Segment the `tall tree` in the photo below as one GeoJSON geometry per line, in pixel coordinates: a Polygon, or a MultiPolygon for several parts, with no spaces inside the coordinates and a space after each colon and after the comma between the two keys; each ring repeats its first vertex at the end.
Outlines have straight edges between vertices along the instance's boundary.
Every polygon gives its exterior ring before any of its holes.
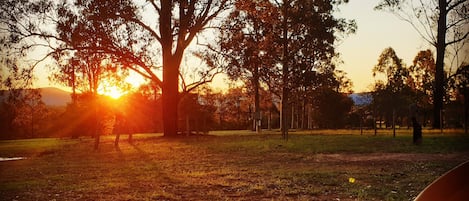
{"type": "Polygon", "coordinates": [[[314,95],[320,95],[323,93],[314,93],[315,90],[329,88],[334,90],[341,85],[336,76],[335,62],[339,58],[335,49],[336,43],[341,37],[355,32],[356,26],[354,21],[347,21],[346,19],[333,17],[333,13],[337,10],[339,5],[348,1],[309,1],[291,1],[291,7],[288,14],[289,24],[289,38],[288,51],[289,81],[288,85],[292,104],[296,99],[297,101],[294,105],[302,106],[296,110],[303,112],[302,128],[306,127],[306,106],[315,98],[314,95]],[[306,97],[311,95],[311,98],[306,97]]]}
{"type": "Polygon", "coordinates": [[[46,118],[47,113],[47,109],[44,102],[41,99],[41,94],[40,89],[21,89],[21,97],[19,101],[15,103],[16,107],[16,116],[13,123],[19,127],[25,129],[24,133],[28,133],[23,137],[28,137],[30,138],[37,137],[37,131],[39,127],[39,122],[46,118]]]}
{"type": "MultiPolygon", "coordinates": [[[[8,37],[3,42],[19,45],[22,51],[27,50],[32,46],[44,46],[51,49],[45,56],[61,53],[71,50],[81,50],[85,49],[115,56],[121,64],[127,68],[136,72],[158,84],[163,92],[163,116],[165,136],[175,136],[177,132],[177,108],[179,97],[179,87],[180,65],[186,50],[191,44],[195,37],[209,27],[216,17],[230,6],[230,0],[189,0],[175,1],[169,0],[140,2],[128,0],[111,1],[101,0],[86,0],[84,1],[63,2],[47,1],[23,1],[19,3],[15,1],[7,1],[1,5],[2,21],[12,37],[8,37]],[[43,44],[36,42],[32,45],[27,43],[30,38],[39,38],[43,44]],[[162,78],[158,78],[158,72],[162,72],[162,78]]],[[[206,77],[212,77],[210,73],[204,73],[200,82],[211,81],[206,77]]]]}
{"type": "Polygon", "coordinates": [[[250,1],[236,1],[234,11],[226,18],[223,26],[219,44],[222,53],[225,57],[226,63],[226,71],[231,79],[249,82],[248,86],[252,86],[254,94],[254,108],[255,130],[260,133],[260,119],[261,115],[260,106],[260,96],[259,89],[261,80],[265,80],[270,71],[274,70],[275,60],[278,50],[276,42],[277,34],[278,30],[277,25],[280,21],[280,14],[277,8],[268,0],[256,1],[248,0],[250,1]]]}
{"type": "MultiPolygon", "coordinates": [[[[47,109],[41,98],[40,89],[32,89],[32,82],[33,78],[29,70],[20,68],[16,58],[10,58],[6,57],[2,54],[0,58],[1,71],[0,82],[0,110],[2,123],[0,125],[5,134],[2,138],[25,138],[36,137],[40,121],[46,117],[47,113],[47,109]]],[[[2,53],[9,50],[0,50],[2,53]]]]}
{"type": "Polygon", "coordinates": [[[464,107],[463,116],[463,122],[464,128],[466,135],[468,132],[468,128],[469,120],[468,122],[469,112],[469,64],[465,64],[463,63],[457,70],[457,72],[452,76],[450,78],[449,83],[450,81],[449,87],[451,88],[459,94],[462,95],[463,103],[464,107]]]}
{"type": "Polygon", "coordinates": [[[389,124],[394,116],[405,117],[408,113],[408,108],[411,103],[412,91],[408,84],[410,82],[409,72],[405,65],[393,49],[390,47],[384,50],[378,58],[378,62],[373,69],[373,76],[378,78],[373,95],[373,101],[372,103],[380,114],[386,118],[386,123],[389,124]]]}
{"type": "Polygon", "coordinates": [[[435,62],[432,51],[428,49],[429,50],[419,51],[418,54],[414,57],[413,64],[409,68],[409,73],[410,79],[408,83],[414,92],[416,96],[416,102],[418,106],[419,106],[423,113],[423,126],[426,126],[427,119],[428,113],[432,112],[431,111],[431,107],[433,102],[433,92],[435,76],[435,62]]]}
{"type": "Polygon", "coordinates": [[[467,29],[469,22],[469,1],[465,0],[382,0],[375,8],[379,10],[384,10],[393,12],[402,19],[410,23],[424,39],[436,48],[436,67],[433,94],[434,116],[433,127],[438,129],[442,125],[440,121],[440,113],[443,108],[443,101],[445,94],[445,86],[446,80],[444,71],[446,50],[449,45],[455,45],[459,43],[465,43],[469,37],[469,30],[467,29]]]}

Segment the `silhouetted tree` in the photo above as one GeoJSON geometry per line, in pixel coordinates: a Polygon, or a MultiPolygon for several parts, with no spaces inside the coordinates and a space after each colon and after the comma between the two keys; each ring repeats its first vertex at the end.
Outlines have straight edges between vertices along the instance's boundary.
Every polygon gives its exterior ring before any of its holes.
{"type": "Polygon", "coordinates": [[[318,90],[316,94],[313,106],[315,110],[314,120],[320,128],[333,129],[344,128],[348,115],[352,108],[353,102],[347,95],[327,88],[318,90]]]}
{"type": "Polygon", "coordinates": [[[378,62],[373,69],[373,76],[384,79],[376,82],[373,94],[373,100],[372,104],[374,105],[376,112],[380,112],[380,116],[384,116],[388,127],[392,121],[393,116],[403,118],[408,115],[408,107],[412,102],[413,92],[409,85],[412,82],[409,76],[409,72],[405,65],[392,48],[390,47],[384,50],[378,58],[378,62]]]}
{"type": "Polygon", "coordinates": [[[47,109],[41,99],[40,89],[32,89],[33,76],[30,69],[22,69],[19,65],[21,64],[26,65],[26,61],[20,61],[16,58],[8,57],[2,53],[8,54],[9,50],[1,49],[0,64],[2,67],[0,79],[0,90],[3,90],[0,94],[0,109],[2,124],[1,122],[2,129],[5,134],[2,138],[18,138],[35,137],[37,136],[40,125],[47,115],[47,109]]]}
{"type": "MultiPolygon", "coordinates": [[[[164,132],[166,136],[176,136],[177,130],[180,65],[186,50],[192,43],[193,39],[211,25],[215,18],[230,6],[230,0],[192,0],[174,1],[170,0],[138,2],[128,0],[110,1],[103,0],[67,1],[58,2],[54,1],[23,1],[19,2],[10,0],[2,3],[1,8],[1,22],[7,29],[10,34],[1,41],[16,47],[24,52],[35,46],[47,47],[49,51],[45,57],[55,54],[66,57],[69,51],[84,50],[112,55],[125,67],[138,73],[145,77],[150,79],[162,88],[164,132]],[[162,71],[161,80],[157,75],[162,71]],[[32,38],[38,39],[30,43],[32,38]],[[151,12],[154,16],[148,17],[151,12]]],[[[208,82],[212,76],[209,69],[205,69],[199,82],[208,82]]]]}
{"type": "MultiPolygon", "coordinates": [[[[465,131],[466,135],[468,133],[468,129],[469,105],[469,65],[467,64],[462,64],[457,70],[455,74],[454,75],[450,77],[449,83],[449,87],[453,89],[453,90],[456,94],[456,101],[458,101],[462,102],[463,106],[463,110],[462,115],[457,115],[459,116],[463,116],[463,124],[465,131]]],[[[459,111],[454,111],[457,112],[459,111]]]]}
{"type": "MultiPolygon", "coordinates": [[[[440,119],[440,113],[443,108],[443,104],[445,93],[446,79],[444,70],[446,51],[448,46],[453,45],[459,46],[462,42],[464,45],[469,37],[469,30],[466,28],[469,23],[469,1],[465,0],[402,0],[382,0],[374,9],[389,11],[396,14],[400,18],[410,23],[425,40],[436,48],[436,66],[433,93],[433,111],[434,113],[433,128],[440,128],[441,124],[440,119]]],[[[459,51],[459,47],[454,50],[459,51]]]]}
{"type": "Polygon", "coordinates": [[[409,68],[409,73],[410,79],[409,85],[415,93],[416,103],[419,107],[420,111],[423,116],[423,120],[422,124],[424,127],[426,126],[428,113],[430,113],[432,108],[431,107],[433,103],[433,93],[435,73],[435,62],[432,51],[430,50],[419,51],[415,57],[412,64],[409,68]]]}
{"type": "Polygon", "coordinates": [[[21,128],[25,130],[23,132],[27,133],[26,137],[32,138],[37,136],[37,131],[40,126],[40,122],[46,118],[47,113],[47,109],[44,103],[41,99],[40,89],[19,89],[21,94],[19,99],[16,99],[17,102],[15,104],[16,116],[13,121],[14,125],[19,126],[17,127],[21,128]]]}

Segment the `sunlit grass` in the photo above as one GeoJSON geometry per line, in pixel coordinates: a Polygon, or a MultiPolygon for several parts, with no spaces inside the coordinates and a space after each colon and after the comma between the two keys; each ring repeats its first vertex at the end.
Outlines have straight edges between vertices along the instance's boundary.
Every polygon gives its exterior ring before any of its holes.
{"type": "Polygon", "coordinates": [[[118,150],[113,145],[114,136],[103,136],[99,151],[93,151],[93,139],[87,137],[74,140],[68,139],[45,139],[0,141],[0,156],[23,156],[28,158],[22,161],[0,162],[0,198],[8,200],[193,200],[310,200],[314,199],[327,200],[409,200],[440,175],[460,163],[469,159],[469,136],[459,135],[424,135],[424,143],[420,146],[413,146],[411,135],[399,135],[395,138],[388,134],[378,135],[341,134],[330,131],[317,131],[292,132],[288,141],[284,141],[278,131],[264,132],[260,135],[249,131],[233,131],[213,132],[206,136],[194,136],[178,139],[167,139],[158,134],[139,134],[133,136],[134,144],[129,144],[123,135],[118,150]],[[414,157],[407,159],[398,157],[414,157]]]}

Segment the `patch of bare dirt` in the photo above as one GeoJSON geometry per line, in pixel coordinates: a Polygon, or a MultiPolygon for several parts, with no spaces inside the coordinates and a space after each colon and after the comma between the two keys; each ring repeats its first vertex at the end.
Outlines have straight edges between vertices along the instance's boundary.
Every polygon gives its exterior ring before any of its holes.
{"type": "Polygon", "coordinates": [[[308,157],[304,160],[311,160],[315,162],[350,162],[361,162],[398,161],[430,161],[437,160],[442,161],[449,160],[447,161],[462,159],[469,160],[469,153],[442,154],[433,154],[411,153],[369,153],[365,154],[316,154],[308,157]]]}

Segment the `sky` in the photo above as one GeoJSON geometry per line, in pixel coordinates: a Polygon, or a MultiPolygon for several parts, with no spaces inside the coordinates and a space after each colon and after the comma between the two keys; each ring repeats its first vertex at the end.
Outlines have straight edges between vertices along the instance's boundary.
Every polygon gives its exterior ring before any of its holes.
{"type": "MultiPolygon", "coordinates": [[[[356,33],[348,36],[338,44],[337,49],[341,56],[342,63],[338,65],[338,69],[345,71],[347,75],[352,81],[354,86],[353,88],[354,92],[360,92],[371,91],[372,86],[375,81],[372,75],[372,68],[377,62],[378,57],[385,48],[392,47],[396,52],[399,58],[403,59],[405,65],[410,65],[414,57],[420,50],[424,50],[430,47],[407,22],[399,19],[393,14],[382,11],[375,11],[374,8],[379,1],[377,0],[350,0],[348,4],[339,6],[340,10],[337,14],[338,17],[355,20],[358,28],[356,33]]],[[[39,74],[36,87],[44,87],[54,85],[47,80],[47,68],[43,67],[37,70],[39,74]]],[[[217,77],[211,85],[213,88],[222,88],[226,87],[225,83],[226,76],[221,75],[217,77]]]]}
{"type": "Polygon", "coordinates": [[[412,27],[409,23],[399,19],[394,15],[390,13],[382,11],[375,11],[374,7],[378,4],[378,0],[350,0],[349,3],[340,7],[340,15],[347,19],[356,19],[358,29],[356,33],[347,37],[338,47],[337,51],[341,54],[341,58],[344,63],[339,65],[338,68],[345,71],[354,84],[354,92],[360,92],[371,91],[371,87],[375,81],[372,75],[372,68],[376,65],[379,56],[385,48],[392,47],[395,51],[398,57],[401,58],[406,65],[410,65],[413,59],[419,51],[428,49],[430,47],[412,27]]]}

